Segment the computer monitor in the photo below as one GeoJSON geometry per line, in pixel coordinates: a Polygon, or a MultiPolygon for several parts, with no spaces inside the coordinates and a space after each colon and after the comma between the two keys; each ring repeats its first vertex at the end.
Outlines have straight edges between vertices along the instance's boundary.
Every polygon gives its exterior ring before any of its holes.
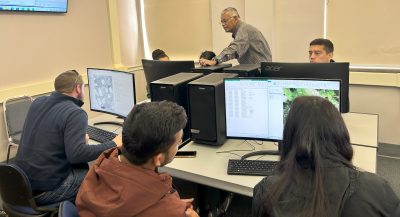
{"type": "Polygon", "coordinates": [[[341,80],[341,108],[340,112],[345,113],[349,112],[349,63],[292,63],[270,62],[261,62],[261,76],[271,78],[277,77],[278,78],[289,78],[322,79],[328,79],[341,80]]]}
{"type": "Polygon", "coordinates": [[[305,96],[310,95],[323,97],[329,100],[340,110],[340,90],[341,82],[338,80],[288,79],[248,78],[227,78],[225,81],[225,104],[226,126],[226,133],[228,138],[234,138],[260,140],[280,141],[282,139],[284,124],[292,103],[297,96],[305,96]]]}
{"type": "Polygon", "coordinates": [[[90,103],[90,109],[93,111],[101,112],[115,115],[124,118],[127,116],[135,104],[136,103],[135,88],[135,83],[134,74],[127,72],[119,71],[115,70],[92,68],[87,68],[88,79],[88,83],[90,103]]]}
{"type": "Polygon", "coordinates": [[[169,76],[174,75],[181,72],[192,72],[192,71],[194,67],[194,61],[170,61],[150,60],[142,59],[142,63],[145,76],[147,84],[148,85],[152,82],[169,76]]]}

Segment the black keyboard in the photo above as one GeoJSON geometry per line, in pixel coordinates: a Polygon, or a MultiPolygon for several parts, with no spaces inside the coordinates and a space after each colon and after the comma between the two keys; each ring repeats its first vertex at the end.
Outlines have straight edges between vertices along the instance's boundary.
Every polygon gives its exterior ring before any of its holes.
{"type": "Polygon", "coordinates": [[[97,141],[101,143],[107,142],[113,140],[117,135],[117,134],[112,132],[95,127],[89,125],[87,129],[87,133],[88,133],[90,139],[97,141]]]}
{"type": "Polygon", "coordinates": [[[230,159],[228,163],[227,173],[231,175],[246,175],[263,176],[267,176],[271,175],[278,163],[278,161],[274,161],[254,160],[248,160],[230,159]]]}

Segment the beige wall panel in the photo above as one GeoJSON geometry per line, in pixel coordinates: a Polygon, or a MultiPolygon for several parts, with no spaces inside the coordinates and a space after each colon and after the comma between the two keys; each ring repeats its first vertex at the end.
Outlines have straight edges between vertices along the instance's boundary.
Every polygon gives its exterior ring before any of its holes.
{"type": "Polygon", "coordinates": [[[275,31],[276,31],[275,35],[276,41],[275,48],[276,52],[274,61],[297,62],[308,62],[308,54],[309,42],[314,39],[323,37],[324,23],[324,1],[320,0],[285,1],[279,1],[275,0],[275,31]]]}
{"type": "Polygon", "coordinates": [[[335,45],[335,59],[341,61],[349,61],[353,64],[361,65],[362,64],[383,64],[400,66],[400,30],[399,26],[400,14],[400,0],[330,0],[328,6],[328,20],[327,31],[328,37],[332,39],[335,45]]]}
{"type": "Polygon", "coordinates": [[[157,48],[163,49],[171,58],[176,60],[183,59],[193,59],[197,60],[201,52],[207,49],[211,49],[210,9],[210,4],[208,0],[167,0],[145,0],[145,14],[150,53],[157,48]]]}
{"type": "Polygon", "coordinates": [[[137,13],[140,9],[138,1],[130,0],[118,0],[117,2],[118,26],[120,42],[121,62],[122,66],[132,66],[141,65],[141,59],[144,57],[142,36],[139,20],[140,13],[137,13]]]}
{"type": "Polygon", "coordinates": [[[103,67],[108,67],[112,66],[112,55],[110,43],[109,23],[106,0],[87,0],[83,1],[69,1],[68,13],[64,14],[46,13],[28,13],[4,12],[0,13],[0,26],[1,32],[0,36],[1,48],[0,57],[1,61],[0,68],[0,90],[8,89],[17,86],[24,86],[28,84],[37,83],[51,79],[57,74],[68,69],[76,69],[83,73],[86,71],[86,67],[90,66],[103,67]]]}
{"type": "Polygon", "coordinates": [[[378,137],[378,141],[381,143],[400,144],[400,89],[395,87],[366,86],[364,85],[350,85],[350,91],[349,89],[350,99],[350,111],[355,112],[377,114],[379,115],[378,137]]]}
{"type": "Polygon", "coordinates": [[[274,61],[275,59],[276,50],[275,45],[275,37],[276,33],[275,28],[275,16],[276,18],[275,9],[275,0],[251,0],[245,2],[245,6],[246,22],[252,25],[261,31],[268,43],[272,53],[272,57],[274,61]]]}

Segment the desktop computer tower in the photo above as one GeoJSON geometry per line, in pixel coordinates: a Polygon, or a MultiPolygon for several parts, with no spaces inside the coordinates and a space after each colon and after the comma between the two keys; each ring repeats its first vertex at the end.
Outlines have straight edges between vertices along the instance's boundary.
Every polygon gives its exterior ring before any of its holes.
{"type": "Polygon", "coordinates": [[[189,82],[199,78],[204,75],[201,73],[189,73],[183,72],[174,75],[157,80],[150,83],[150,91],[151,101],[159,101],[166,100],[174,102],[183,107],[184,107],[188,115],[188,122],[186,127],[184,130],[183,141],[184,141],[190,138],[190,116],[188,111],[187,92],[187,85],[189,82]]]}
{"type": "Polygon", "coordinates": [[[188,84],[189,106],[189,111],[191,118],[191,135],[192,141],[199,143],[207,144],[216,146],[221,145],[226,141],[225,103],[224,78],[228,78],[237,77],[237,74],[231,73],[212,73],[208,75],[193,81],[188,84]]]}

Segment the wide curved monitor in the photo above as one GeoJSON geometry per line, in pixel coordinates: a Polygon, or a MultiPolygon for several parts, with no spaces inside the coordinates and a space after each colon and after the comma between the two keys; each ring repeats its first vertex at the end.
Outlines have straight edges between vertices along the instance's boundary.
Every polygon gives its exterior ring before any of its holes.
{"type": "Polygon", "coordinates": [[[234,138],[260,140],[280,141],[282,138],[284,125],[291,106],[294,99],[299,96],[320,96],[327,99],[335,105],[339,111],[341,98],[340,95],[340,80],[306,79],[250,78],[227,78],[225,81],[225,104],[226,126],[226,134],[228,138],[234,138]]]}
{"type": "Polygon", "coordinates": [[[136,102],[135,89],[135,81],[133,73],[107,69],[89,68],[87,69],[88,79],[88,83],[90,103],[90,109],[93,111],[101,112],[115,115],[121,117],[126,117],[134,106],[136,102]]]}
{"type": "Polygon", "coordinates": [[[261,76],[271,78],[294,78],[317,79],[330,79],[341,80],[341,112],[345,113],[349,112],[349,63],[293,63],[271,62],[261,62],[261,76]]]}

